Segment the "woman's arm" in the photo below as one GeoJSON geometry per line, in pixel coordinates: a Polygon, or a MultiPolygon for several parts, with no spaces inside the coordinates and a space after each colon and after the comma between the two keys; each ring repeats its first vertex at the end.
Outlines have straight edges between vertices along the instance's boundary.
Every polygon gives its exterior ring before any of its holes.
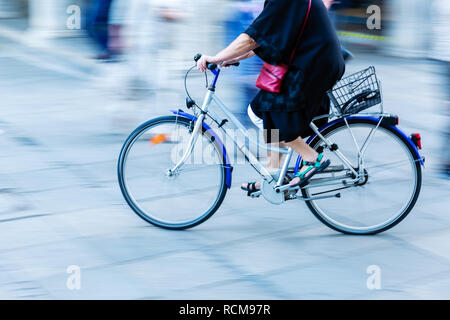
{"type": "MultiPolygon", "coordinates": [[[[204,55],[198,60],[197,64],[197,68],[203,72],[207,69],[207,63],[215,63],[217,64],[226,61],[228,62],[241,57],[245,56],[258,47],[258,45],[251,37],[244,33],[242,33],[227,47],[221,51],[213,57],[204,55]]],[[[247,56],[247,58],[251,56],[247,56]]]]}
{"type": "Polygon", "coordinates": [[[255,54],[253,50],[252,50],[247,53],[243,55],[228,61],[224,61],[222,62],[222,66],[227,67],[231,66],[230,65],[240,61],[243,60],[247,59],[251,57],[255,56],[255,54]]]}
{"type": "Polygon", "coordinates": [[[327,9],[331,9],[330,8],[332,5],[334,1],[335,0],[322,0],[327,9]]]}

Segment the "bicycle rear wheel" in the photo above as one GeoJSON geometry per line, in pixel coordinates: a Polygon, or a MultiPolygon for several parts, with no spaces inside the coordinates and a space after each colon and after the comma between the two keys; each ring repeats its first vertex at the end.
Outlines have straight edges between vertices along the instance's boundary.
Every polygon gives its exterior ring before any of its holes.
{"type": "Polygon", "coordinates": [[[151,120],[143,124],[134,131],[125,142],[119,157],[118,168],[118,175],[120,187],[123,195],[133,211],[146,221],[163,228],[172,229],[186,229],[197,225],[207,220],[218,209],[224,198],[227,190],[225,161],[222,149],[208,131],[203,130],[196,143],[193,152],[186,162],[172,175],[168,174],[169,169],[172,169],[179,160],[188,144],[194,123],[184,117],[168,116],[151,120]]]}
{"type": "MultiPolygon", "coordinates": [[[[404,219],[413,208],[420,192],[422,176],[419,157],[406,138],[391,126],[382,124],[376,129],[378,121],[358,118],[349,118],[347,126],[343,120],[325,129],[321,134],[333,143],[337,144],[343,155],[351,162],[354,169],[358,171],[359,166],[357,145],[361,148],[372,130],[376,130],[363,156],[364,180],[357,183],[343,184],[343,180],[350,181],[355,180],[350,171],[343,166],[339,169],[332,171],[342,164],[335,153],[325,148],[324,155],[332,161],[332,166],[325,173],[316,175],[311,181],[310,186],[305,186],[302,190],[303,197],[308,197],[327,194],[331,189],[341,193],[341,198],[331,198],[318,200],[306,201],[307,206],[318,219],[332,229],[348,234],[375,234],[390,229],[404,219]],[[331,179],[334,175],[336,185],[319,185],[319,178],[331,179]]],[[[317,137],[309,144],[315,149],[325,144],[317,137]]]]}

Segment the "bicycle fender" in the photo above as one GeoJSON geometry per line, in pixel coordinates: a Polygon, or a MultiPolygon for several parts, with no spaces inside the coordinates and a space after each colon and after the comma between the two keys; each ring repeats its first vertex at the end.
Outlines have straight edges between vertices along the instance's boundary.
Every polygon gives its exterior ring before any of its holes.
{"type": "MultiPolygon", "coordinates": [[[[229,190],[231,188],[232,180],[232,167],[229,160],[225,147],[219,136],[214,132],[214,130],[205,123],[203,123],[203,128],[211,134],[214,138],[217,143],[222,150],[224,159],[225,159],[226,177],[226,184],[229,190]]],[[[196,121],[197,119],[198,118],[193,115],[188,113],[186,113],[180,110],[170,110],[173,114],[181,116],[191,120],[196,121]]]]}
{"type": "MultiPolygon", "coordinates": [[[[409,136],[408,136],[401,130],[396,126],[391,125],[387,125],[389,126],[394,130],[396,131],[407,140],[415,152],[422,166],[424,167],[424,162],[423,158],[420,154],[419,151],[414,143],[409,136]]],[[[351,116],[353,117],[348,117],[345,119],[360,119],[369,120],[374,122],[377,123],[379,122],[379,118],[363,116],[351,116]]],[[[331,126],[337,123],[342,122],[345,120],[341,118],[328,123],[324,126],[319,129],[319,133],[331,126]]],[[[301,157],[299,156],[296,163],[295,169],[295,173],[297,173],[301,162],[301,157]]],[[[316,136],[316,134],[312,134],[309,138],[306,143],[309,145],[313,140],[316,136]]]]}

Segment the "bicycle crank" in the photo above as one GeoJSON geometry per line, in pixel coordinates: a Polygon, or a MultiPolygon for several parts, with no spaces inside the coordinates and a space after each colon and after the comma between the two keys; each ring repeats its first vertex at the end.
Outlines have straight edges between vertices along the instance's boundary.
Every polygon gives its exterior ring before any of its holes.
{"type": "Polygon", "coordinates": [[[264,198],[269,202],[273,204],[277,204],[277,205],[281,204],[285,202],[285,196],[284,192],[277,192],[277,191],[274,187],[274,185],[268,182],[266,181],[268,180],[263,180],[261,183],[261,192],[264,198]]]}

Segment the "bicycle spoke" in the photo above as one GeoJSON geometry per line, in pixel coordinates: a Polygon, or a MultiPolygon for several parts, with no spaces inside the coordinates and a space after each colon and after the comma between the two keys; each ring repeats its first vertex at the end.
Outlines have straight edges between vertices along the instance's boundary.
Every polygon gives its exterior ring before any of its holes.
{"type": "MultiPolygon", "coordinates": [[[[373,169],[381,169],[376,171],[374,171],[377,173],[390,170],[395,167],[401,167],[401,165],[404,165],[411,162],[411,160],[407,159],[403,160],[395,161],[389,163],[385,163],[369,167],[365,167],[365,169],[371,172],[375,172],[373,171],[373,169]]],[[[419,162],[421,160],[415,160],[415,162],[419,162]]]]}
{"type": "MultiPolygon", "coordinates": [[[[362,171],[358,168],[359,175],[351,183],[352,177],[337,177],[337,178],[326,172],[322,173],[319,178],[312,178],[310,184],[301,189],[303,196],[318,195],[334,191],[329,187],[333,182],[338,185],[346,181],[346,186],[334,190],[341,193],[341,198],[331,198],[307,201],[311,210],[331,227],[343,232],[356,233],[369,233],[378,232],[393,225],[408,213],[417,198],[418,187],[420,182],[417,169],[417,162],[410,150],[406,141],[391,130],[380,125],[380,122],[373,122],[361,120],[350,120],[348,123],[352,137],[348,135],[349,129],[344,121],[333,129],[325,134],[325,138],[338,145],[342,153],[351,163],[359,158],[359,151],[355,146],[362,146],[361,153],[365,151],[362,171]]],[[[341,162],[337,155],[326,148],[325,155],[335,164],[341,162]]],[[[320,145],[320,140],[316,139],[316,146],[320,145]]]]}
{"type": "Polygon", "coordinates": [[[225,177],[225,168],[221,151],[208,135],[200,132],[192,152],[181,166],[171,174],[170,170],[179,162],[180,157],[184,154],[190,137],[190,129],[191,121],[185,118],[173,116],[158,118],[149,122],[148,127],[144,127],[129,143],[122,153],[119,162],[119,180],[123,194],[134,211],[145,220],[162,227],[176,229],[191,227],[210,217],[219,206],[226,192],[225,177]]]}

